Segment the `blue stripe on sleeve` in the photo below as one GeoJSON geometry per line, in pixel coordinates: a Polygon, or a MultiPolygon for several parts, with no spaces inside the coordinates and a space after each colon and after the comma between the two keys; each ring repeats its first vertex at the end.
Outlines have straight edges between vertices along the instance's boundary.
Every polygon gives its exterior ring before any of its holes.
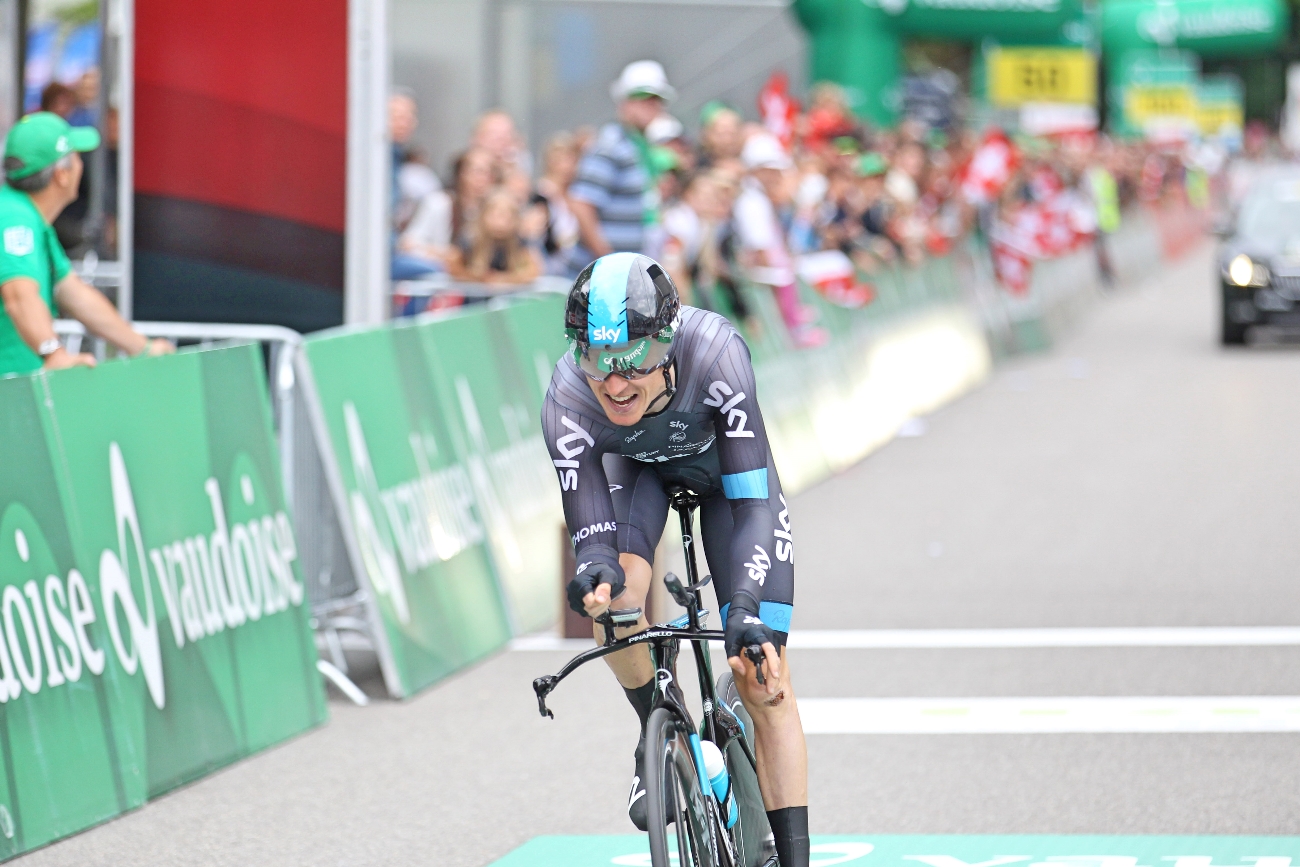
{"type": "MultiPolygon", "coordinates": [[[[776,631],[789,633],[792,619],[793,608],[792,604],[766,601],[761,601],[759,616],[765,625],[776,631]]],[[[730,603],[722,604],[719,612],[722,621],[725,626],[730,603]]]]}
{"type": "Polygon", "coordinates": [[[721,476],[724,493],[727,499],[768,499],[769,495],[768,484],[768,469],[764,468],[733,474],[725,474],[721,476]]]}
{"type": "Polygon", "coordinates": [[[775,602],[761,601],[759,616],[763,623],[775,631],[789,633],[793,610],[792,604],[775,602]]]}

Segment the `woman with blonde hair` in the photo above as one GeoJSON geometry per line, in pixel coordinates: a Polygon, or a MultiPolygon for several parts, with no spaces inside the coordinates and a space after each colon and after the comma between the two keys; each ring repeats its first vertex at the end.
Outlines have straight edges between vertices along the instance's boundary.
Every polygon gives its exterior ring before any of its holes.
{"type": "Polygon", "coordinates": [[[495,284],[520,284],[532,282],[540,275],[542,269],[541,256],[521,239],[521,208],[517,199],[509,190],[497,186],[486,195],[478,212],[476,223],[470,237],[462,239],[453,253],[449,271],[458,281],[495,284]]]}

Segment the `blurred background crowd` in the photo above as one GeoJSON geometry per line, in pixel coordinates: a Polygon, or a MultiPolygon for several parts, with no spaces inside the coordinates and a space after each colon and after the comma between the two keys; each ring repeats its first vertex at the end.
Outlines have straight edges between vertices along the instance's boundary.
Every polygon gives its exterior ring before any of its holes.
{"type": "MultiPolygon", "coordinates": [[[[1228,152],[1215,143],[1121,141],[1093,132],[1045,137],[1009,136],[1000,129],[937,128],[909,119],[891,129],[875,128],[850,111],[841,87],[828,81],[812,86],[805,105],[791,95],[781,72],[774,73],[754,107],[710,101],[691,122],[694,134],[672,112],[673,87],[658,62],[631,63],[611,87],[615,115],[606,126],[580,128],[551,135],[534,160],[509,113],[496,109],[479,115],[470,139],[447,167],[434,166],[414,140],[420,110],[413,92],[398,90],[389,99],[390,130],[393,143],[393,279],[398,313],[410,314],[510,291],[548,276],[570,280],[594,257],[617,249],[642,252],[662,260],[691,304],[722,312],[755,328],[737,285],[744,281],[770,288],[795,346],[818,346],[826,337],[795,290],[799,279],[839,305],[860,306],[872,300],[871,276],[884,268],[946,254],[972,235],[987,243],[1002,287],[1015,295],[1027,292],[1033,264],[1093,241],[1102,278],[1111,277],[1105,237],[1120,230],[1123,208],[1137,200],[1205,207],[1224,192],[1228,152]],[[471,293],[444,291],[448,281],[474,286],[471,293]]],[[[1261,126],[1245,134],[1246,151],[1259,151],[1269,144],[1261,126]]]]}
{"type": "Polygon", "coordinates": [[[1036,262],[1083,245],[1106,281],[1113,273],[1106,237],[1121,230],[1124,210],[1136,201],[1220,205],[1235,170],[1265,153],[1300,152],[1300,23],[1285,0],[1200,0],[990,5],[980,0],[955,0],[897,15],[859,15],[862,0],[792,0],[780,3],[585,3],[578,0],[386,0],[365,111],[348,101],[349,30],[340,6],[256,19],[256,46],[232,19],[141,0],[139,33],[123,26],[124,0],[0,0],[0,127],[41,108],[98,129],[106,146],[88,155],[80,195],[55,226],[76,267],[136,317],[171,321],[272,322],[304,331],[419,312],[567,279],[605,250],[640,250],[664,260],[694,303],[748,318],[745,300],[770,290],[794,344],[817,345],[821,330],[798,300],[814,290],[844,306],[870,304],[874,275],[968,245],[993,262],[1002,287],[1014,297],[1028,293],[1036,262]],[[391,196],[384,186],[389,143],[381,139],[386,103],[392,150],[391,196]],[[363,117],[370,134],[363,154],[346,134],[363,117]],[[1144,25],[1158,12],[1164,31],[1144,25]]]}

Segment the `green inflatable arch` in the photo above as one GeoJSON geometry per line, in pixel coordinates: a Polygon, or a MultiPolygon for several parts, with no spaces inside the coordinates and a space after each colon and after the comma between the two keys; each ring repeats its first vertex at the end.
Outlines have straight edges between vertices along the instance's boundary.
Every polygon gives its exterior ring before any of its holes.
{"type": "Polygon", "coordinates": [[[909,36],[980,42],[990,38],[1002,44],[1078,45],[1099,47],[1109,63],[1133,49],[1182,48],[1206,57],[1244,56],[1274,50],[1285,38],[1289,23],[1286,0],[1103,0],[1098,11],[1085,9],[1081,0],[793,0],[792,9],[811,39],[812,80],[832,80],[844,86],[857,113],[884,126],[896,121],[897,101],[894,95],[903,72],[902,43],[909,36]]]}

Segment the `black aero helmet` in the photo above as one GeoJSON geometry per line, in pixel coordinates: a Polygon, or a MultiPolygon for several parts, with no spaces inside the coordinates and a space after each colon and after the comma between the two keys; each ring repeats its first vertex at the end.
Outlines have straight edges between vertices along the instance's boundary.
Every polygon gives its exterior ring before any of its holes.
{"type": "Polygon", "coordinates": [[[679,318],[680,304],[677,289],[666,271],[650,257],[634,253],[615,253],[604,256],[587,266],[578,276],[569,294],[565,318],[566,335],[573,343],[575,361],[583,372],[592,379],[603,380],[612,373],[634,376],[645,375],[665,366],[670,360],[672,343],[679,318]]]}

